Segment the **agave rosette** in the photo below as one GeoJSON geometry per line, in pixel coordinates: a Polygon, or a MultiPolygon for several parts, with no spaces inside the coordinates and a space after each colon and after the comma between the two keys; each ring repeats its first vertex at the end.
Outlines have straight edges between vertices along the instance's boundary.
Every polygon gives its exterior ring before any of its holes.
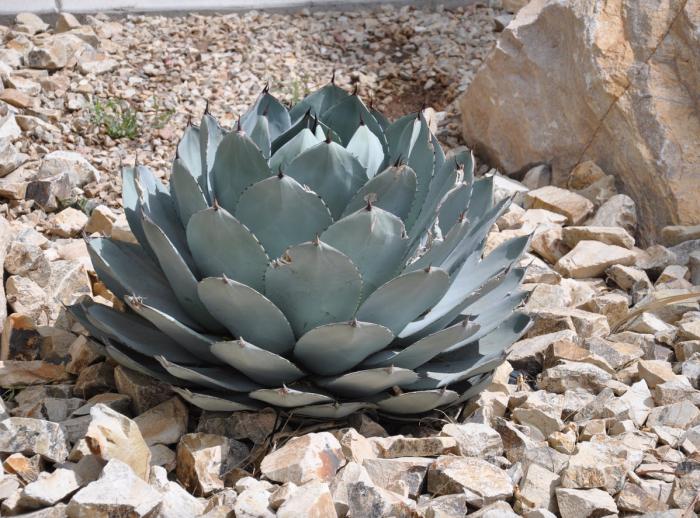
{"type": "Polygon", "coordinates": [[[144,165],[122,169],[124,209],[137,244],[106,238],[89,239],[89,249],[96,273],[112,292],[127,304],[124,312],[86,300],[71,307],[72,313],[120,364],[172,384],[182,397],[203,409],[234,411],[272,405],[309,417],[336,418],[370,407],[390,414],[416,414],[464,401],[483,387],[504,357],[504,350],[525,332],[530,319],[516,310],[526,295],[518,289],[525,271],[516,265],[528,242],[527,236],[511,239],[483,257],[486,235],[511,200],[494,203],[492,178],[473,179],[474,158],[466,151],[446,157],[421,111],[392,122],[332,82],[288,109],[265,89],[232,131],[226,131],[206,112],[199,126],[189,125],[180,141],[167,188],[144,165]]]}

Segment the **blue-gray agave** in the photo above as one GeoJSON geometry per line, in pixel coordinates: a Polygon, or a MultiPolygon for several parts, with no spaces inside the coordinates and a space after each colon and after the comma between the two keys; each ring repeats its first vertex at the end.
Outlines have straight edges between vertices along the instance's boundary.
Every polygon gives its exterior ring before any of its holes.
{"type": "Polygon", "coordinates": [[[75,316],[120,364],[172,384],[182,397],[203,409],[231,411],[273,405],[310,417],[339,418],[367,407],[394,414],[417,414],[464,401],[489,382],[491,373],[503,360],[505,348],[521,337],[530,322],[527,316],[515,310],[525,297],[519,286],[525,271],[515,266],[528,242],[527,237],[509,240],[482,258],[487,231],[508,207],[508,198],[494,205],[492,178],[473,179],[473,158],[467,151],[446,157],[421,111],[391,122],[357,96],[329,83],[288,110],[265,89],[232,131],[226,131],[206,112],[199,126],[188,126],[178,146],[168,189],[144,166],[123,168],[123,200],[127,219],[138,244],[109,239],[90,239],[89,249],[96,272],[110,290],[127,304],[125,312],[88,301],[70,307],[75,316]]]}

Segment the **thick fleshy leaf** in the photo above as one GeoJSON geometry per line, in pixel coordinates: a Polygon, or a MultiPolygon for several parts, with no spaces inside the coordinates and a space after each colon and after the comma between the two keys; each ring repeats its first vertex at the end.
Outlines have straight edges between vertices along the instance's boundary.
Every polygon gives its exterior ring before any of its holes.
{"type": "Polygon", "coordinates": [[[217,150],[226,133],[215,118],[205,111],[199,129],[202,178],[199,182],[205,194],[210,202],[214,197],[212,175],[212,170],[214,166],[217,150]]]}
{"type": "MultiPolygon", "coordinates": [[[[287,131],[272,142],[271,149],[273,156],[286,144],[305,129],[309,129],[312,135],[319,141],[326,139],[326,134],[330,129],[315,116],[309,112],[307,113],[287,131]]],[[[337,143],[342,144],[339,137],[331,132],[331,139],[337,143]]],[[[274,173],[278,170],[271,168],[274,173]]]]}
{"type": "MultiPolygon", "coordinates": [[[[177,158],[190,173],[196,182],[200,182],[202,175],[202,164],[201,151],[200,132],[198,127],[188,124],[185,129],[183,134],[177,146],[177,158]]],[[[203,192],[207,186],[203,183],[198,183],[203,192]]]]}
{"type": "Polygon", "coordinates": [[[383,326],[371,323],[358,321],[350,321],[323,325],[309,331],[300,338],[294,348],[294,356],[306,367],[315,374],[324,375],[336,375],[351,369],[371,354],[381,350],[393,341],[394,335],[390,330],[383,326]]]}
{"type": "Polygon", "coordinates": [[[466,218],[473,224],[482,219],[490,211],[493,206],[493,176],[487,176],[478,180],[473,183],[472,192],[466,218]]]}
{"type": "Polygon", "coordinates": [[[155,359],[149,356],[140,355],[132,350],[127,353],[122,350],[123,346],[118,347],[109,341],[104,345],[108,356],[118,364],[141,374],[151,379],[173,384],[182,381],[168,374],[155,359]]]}
{"type": "Polygon", "coordinates": [[[438,361],[429,363],[415,370],[420,374],[420,379],[408,387],[411,390],[431,390],[446,387],[475,376],[492,371],[504,361],[506,355],[502,352],[498,352],[487,356],[481,356],[477,355],[460,360],[438,361]]]}
{"type": "Polygon", "coordinates": [[[266,124],[269,128],[269,137],[272,141],[291,128],[290,116],[285,106],[269,93],[266,86],[250,108],[241,118],[240,123],[244,131],[252,136],[253,132],[261,117],[266,119],[266,124]]]}
{"type": "Polygon", "coordinates": [[[368,178],[374,177],[384,161],[384,153],[381,141],[364,123],[361,123],[346,146],[346,148],[352,155],[356,157],[366,170],[368,178]]]}
{"type": "Polygon", "coordinates": [[[242,194],[237,209],[236,216],[255,235],[271,258],[278,258],[289,246],[312,240],[332,224],[332,218],[330,212],[321,198],[287,175],[278,175],[261,181],[251,186],[242,194]]]}
{"type": "Polygon", "coordinates": [[[411,255],[415,250],[417,245],[422,237],[428,229],[432,228],[436,218],[439,205],[449,191],[450,191],[461,176],[463,182],[471,185],[473,176],[468,176],[465,163],[472,158],[469,152],[465,151],[454,154],[447,158],[441,167],[437,169],[437,162],[435,173],[430,183],[430,187],[419,216],[409,234],[412,244],[411,255]]]}
{"type": "Polygon", "coordinates": [[[319,143],[319,141],[309,128],[304,128],[276,151],[270,159],[269,163],[269,167],[273,173],[277,173],[280,169],[285,170],[290,162],[301,153],[319,143]]]}
{"type": "Polygon", "coordinates": [[[390,367],[387,368],[381,368],[355,371],[338,376],[319,378],[315,379],[318,385],[327,389],[335,394],[348,397],[360,397],[372,395],[394,386],[403,387],[415,382],[419,376],[412,370],[390,367]]]}
{"type": "Polygon", "coordinates": [[[366,126],[379,140],[385,155],[388,151],[388,147],[384,132],[379,124],[371,113],[357,95],[350,95],[335,105],[323,114],[320,118],[336,133],[338,133],[343,143],[349,143],[352,137],[363,121],[366,126]]]}
{"type": "MultiPolygon", "coordinates": [[[[126,296],[125,300],[131,309],[136,313],[148,321],[174,341],[182,348],[187,351],[194,357],[202,361],[213,363],[219,363],[217,358],[211,354],[210,347],[214,341],[213,339],[189,328],[177,320],[157,309],[149,305],[137,298],[126,296]]],[[[164,355],[173,361],[180,362],[181,360],[164,355]]],[[[155,352],[152,354],[160,354],[155,352]]]]}
{"type": "Polygon", "coordinates": [[[348,416],[365,409],[374,408],[375,405],[365,402],[348,402],[344,403],[334,403],[308,406],[295,409],[293,412],[295,415],[313,418],[326,419],[343,419],[348,416]]]}
{"type": "Polygon", "coordinates": [[[389,167],[371,179],[357,191],[343,212],[344,217],[364,207],[369,199],[376,206],[393,214],[405,221],[408,215],[414,199],[416,190],[416,175],[410,167],[403,165],[389,167]]]}
{"type": "Polygon", "coordinates": [[[274,353],[283,354],[291,350],[295,342],[295,338],[290,325],[283,313],[269,300],[259,292],[248,286],[226,278],[206,278],[199,283],[198,290],[200,298],[212,315],[231,332],[234,337],[243,337],[274,353]]]}
{"type": "Polygon", "coordinates": [[[263,115],[258,115],[256,119],[256,123],[249,134],[251,139],[257,146],[265,159],[269,158],[271,154],[271,144],[270,129],[268,119],[263,115]]]}
{"type": "Polygon", "coordinates": [[[182,226],[186,227],[189,220],[192,215],[197,212],[206,209],[208,205],[207,201],[196,179],[187,168],[181,159],[176,159],[173,163],[172,172],[170,178],[170,186],[171,192],[175,201],[182,226]]]}
{"type": "Polygon", "coordinates": [[[486,293],[503,282],[506,276],[497,274],[503,273],[515,263],[527,246],[529,241],[527,237],[511,239],[499,246],[488,256],[479,262],[475,260],[465,262],[456,275],[450,287],[439,303],[434,306],[423,318],[408,325],[398,336],[403,339],[414,340],[431,333],[443,327],[449,323],[468,306],[473,303],[486,293]]]}
{"type": "Polygon", "coordinates": [[[415,141],[412,145],[409,153],[407,157],[407,164],[416,172],[417,182],[416,193],[412,207],[406,222],[406,227],[409,231],[417,221],[422,210],[429,191],[435,168],[435,155],[431,140],[431,134],[427,123],[421,113],[418,120],[413,124],[418,126],[418,130],[415,141]]]}
{"type": "Polygon", "coordinates": [[[301,336],[309,330],[324,324],[352,319],[360,299],[362,284],[360,273],[349,258],[337,250],[322,242],[313,242],[294,246],[290,248],[282,259],[272,262],[265,275],[265,294],[285,314],[297,336],[301,336]]]}
{"type": "Polygon", "coordinates": [[[412,321],[439,302],[446,292],[449,286],[449,277],[446,272],[436,268],[431,268],[427,270],[420,270],[403,274],[387,282],[371,294],[362,304],[357,313],[358,319],[383,325],[396,334],[412,321]]]}
{"type": "Polygon", "coordinates": [[[312,113],[318,116],[322,115],[329,109],[348,97],[348,93],[331,82],[320,89],[308,95],[293,107],[289,113],[292,121],[296,121],[302,118],[306,112],[310,109],[312,113]]]}
{"type": "Polygon", "coordinates": [[[467,210],[471,194],[471,185],[465,183],[461,183],[449,191],[444,200],[440,206],[438,214],[438,220],[441,231],[445,236],[454,225],[467,210]]]}
{"type": "Polygon", "coordinates": [[[259,410],[261,406],[246,396],[238,394],[211,392],[195,392],[174,386],[172,389],[187,402],[203,410],[211,412],[230,412],[259,410]]]}
{"type": "Polygon", "coordinates": [[[262,401],[269,404],[285,408],[291,408],[315,404],[333,402],[334,398],[322,393],[303,390],[299,390],[292,388],[283,387],[279,388],[261,389],[255,391],[250,394],[251,398],[262,401]]]}
{"type": "Polygon", "coordinates": [[[492,354],[509,348],[523,336],[531,326],[533,321],[527,314],[519,312],[515,312],[501,323],[498,327],[479,340],[479,350],[481,354],[492,354]]]}
{"type": "Polygon", "coordinates": [[[390,396],[376,401],[379,410],[395,414],[415,414],[427,412],[436,408],[450,404],[458,399],[459,394],[451,390],[436,389],[438,390],[432,390],[405,392],[396,396],[390,396]]]}
{"type": "Polygon", "coordinates": [[[366,183],[367,179],[365,170],[355,157],[339,144],[324,141],[308,149],[299,155],[288,165],[286,173],[300,183],[309,186],[314,192],[318,193],[327,205],[334,219],[338,218],[355,192],[366,183]]]}
{"type": "Polygon", "coordinates": [[[136,239],[141,245],[147,253],[152,254],[141,225],[140,208],[140,194],[142,191],[142,187],[137,185],[137,177],[136,168],[130,167],[123,167],[121,171],[122,181],[122,197],[125,215],[130,229],[136,239]]]}
{"type": "Polygon", "coordinates": [[[403,223],[398,217],[377,207],[370,206],[337,221],[321,234],[321,240],[342,252],[351,259],[362,275],[363,287],[363,298],[369,296],[375,289],[395,275],[403,267],[402,260],[408,243],[403,223]]]}
{"type": "Polygon", "coordinates": [[[226,135],[217,148],[215,161],[211,173],[214,197],[222,207],[232,214],[235,213],[239,198],[243,191],[251,185],[270,176],[271,172],[263,155],[251,138],[241,131],[235,131],[226,135]]]}
{"type": "Polygon", "coordinates": [[[147,238],[171,287],[179,303],[191,317],[206,329],[214,331],[222,329],[207,311],[199,299],[197,292],[197,280],[195,276],[163,231],[154,223],[148,219],[144,219],[142,224],[147,238]]]}
{"type": "Polygon", "coordinates": [[[383,114],[377,110],[373,108],[370,100],[369,110],[376,120],[384,132],[386,133],[387,128],[391,125],[391,121],[383,114]]]}
{"type": "Polygon", "coordinates": [[[414,131],[415,128],[414,123],[418,117],[416,112],[402,116],[389,125],[385,130],[385,134],[390,151],[389,160],[393,163],[400,159],[406,160],[412,144],[415,140],[414,131]]]}
{"type": "Polygon", "coordinates": [[[200,327],[183,309],[178,302],[171,286],[161,270],[143,251],[138,245],[102,238],[93,238],[88,241],[88,250],[94,267],[100,278],[114,294],[123,299],[127,295],[137,296],[145,302],[176,319],[189,327],[195,328],[200,327]]]}
{"type": "Polygon", "coordinates": [[[494,376],[492,372],[491,372],[462,381],[458,386],[459,387],[460,397],[452,403],[453,406],[460,404],[479,394],[492,384],[494,376]]]}
{"type": "Polygon", "coordinates": [[[399,351],[383,351],[367,359],[362,365],[367,368],[395,366],[410,369],[415,369],[428,362],[438,355],[455,345],[470,339],[479,329],[478,325],[470,324],[466,318],[464,321],[427,336],[414,343],[408,347],[399,351]]]}
{"type": "Polygon", "coordinates": [[[179,346],[176,342],[143,319],[133,314],[119,312],[107,306],[99,304],[93,304],[86,308],[87,318],[93,325],[125,346],[145,356],[162,355],[175,361],[191,365],[201,363],[201,359],[191,354],[186,350],[179,346]]]}
{"type": "Polygon", "coordinates": [[[195,260],[203,276],[215,277],[223,275],[261,291],[264,285],[263,277],[269,261],[264,249],[250,231],[226,210],[220,207],[214,207],[198,212],[192,216],[187,228],[187,239],[195,260]]]}
{"type": "Polygon", "coordinates": [[[256,390],[261,387],[240,373],[228,367],[187,367],[173,363],[161,356],[157,356],[156,359],[166,371],[176,378],[182,379],[201,386],[220,391],[247,392],[256,390]]]}
{"type": "Polygon", "coordinates": [[[218,342],[213,345],[211,349],[213,354],[236,369],[242,372],[255,381],[265,385],[277,386],[290,383],[304,376],[304,372],[295,365],[285,358],[269,351],[260,348],[240,338],[238,340],[218,342]]]}

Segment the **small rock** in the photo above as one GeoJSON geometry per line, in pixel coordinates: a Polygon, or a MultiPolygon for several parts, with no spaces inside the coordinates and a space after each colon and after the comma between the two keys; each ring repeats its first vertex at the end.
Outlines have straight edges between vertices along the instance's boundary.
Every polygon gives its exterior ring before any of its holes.
{"type": "Polygon", "coordinates": [[[580,442],[576,454],[570,457],[568,465],[562,473],[561,486],[569,488],[585,489],[590,488],[603,488],[611,494],[617,493],[624,483],[627,471],[636,467],[641,461],[641,452],[639,458],[629,457],[626,450],[619,451],[605,442],[580,442]]]}
{"type": "Polygon", "coordinates": [[[143,479],[148,480],[150,469],[150,462],[151,454],[135,422],[123,415],[102,404],[98,404],[90,409],[91,420],[85,438],[91,452],[106,461],[116,459],[126,464],[133,470],[135,474],[143,479]]]}
{"type": "Polygon", "coordinates": [[[70,501],[66,510],[69,518],[87,518],[103,516],[127,516],[131,518],[143,518],[154,515],[163,498],[161,494],[133,472],[128,465],[116,459],[112,459],[105,466],[99,479],[89,484],[74,495],[70,501]]]}
{"type": "Polygon", "coordinates": [[[156,444],[174,444],[178,442],[181,436],[187,432],[188,412],[187,407],[178,397],[174,397],[152,408],[133,419],[138,427],[146,443],[150,446],[156,444]]]}
{"type": "Polygon", "coordinates": [[[635,202],[629,196],[622,194],[617,194],[608,199],[598,210],[588,223],[593,226],[616,227],[621,227],[628,231],[630,234],[634,234],[637,226],[637,214],[635,202]]]}
{"type": "Polygon", "coordinates": [[[599,489],[595,489],[581,490],[577,489],[557,488],[556,493],[558,506],[562,518],[591,518],[600,517],[608,515],[616,515],[618,510],[614,500],[608,493],[599,489]]]}
{"type": "Polygon", "coordinates": [[[107,207],[104,205],[97,205],[91,212],[84,231],[88,234],[98,233],[104,236],[110,236],[111,234],[113,224],[116,219],[116,215],[107,207]]]}
{"type": "Polygon", "coordinates": [[[9,139],[4,139],[0,138],[0,177],[4,177],[24,164],[29,158],[29,156],[23,153],[19,153],[11,143],[9,139]]]}
{"type": "Polygon", "coordinates": [[[581,241],[587,240],[592,241],[596,241],[611,245],[615,245],[629,249],[633,247],[635,243],[634,239],[625,229],[618,227],[573,226],[569,226],[562,229],[562,238],[565,244],[571,248],[573,248],[581,241]]]}
{"type": "Polygon", "coordinates": [[[551,184],[551,168],[545,164],[536,166],[527,171],[522,180],[523,185],[532,190],[538,189],[551,184]]]}
{"type": "Polygon", "coordinates": [[[208,495],[214,491],[224,487],[223,477],[225,473],[238,466],[249,454],[249,450],[243,443],[222,436],[202,433],[192,433],[182,436],[177,447],[177,465],[176,470],[178,479],[188,491],[200,495],[208,495]]]}
{"type": "Polygon", "coordinates": [[[367,483],[361,481],[350,485],[348,489],[348,516],[356,516],[366,518],[381,518],[390,516],[396,518],[411,518],[415,516],[415,502],[400,495],[382,489],[367,483]]]}
{"type": "Polygon", "coordinates": [[[299,491],[294,492],[291,496],[277,511],[277,518],[295,518],[299,516],[335,517],[336,513],[333,501],[328,485],[325,483],[312,481],[299,488],[299,491]]]}
{"type": "Polygon", "coordinates": [[[592,203],[584,197],[572,192],[553,186],[546,186],[526,193],[525,198],[526,208],[543,208],[566,216],[567,220],[570,225],[577,225],[583,222],[592,211],[594,207],[592,203]]]}
{"type": "Polygon", "coordinates": [[[662,240],[666,246],[672,246],[691,240],[700,239],[700,225],[687,226],[679,225],[675,225],[673,226],[666,226],[661,231],[662,240]]]}
{"type": "Polygon", "coordinates": [[[124,394],[130,397],[134,414],[139,415],[151,408],[169,399],[173,396],[173,392],[168,385],[121,366],[117,366],[114,370],[114,377],[117,390],[120,394],[124,394]]]}
{"type": "Polygon", "coordinates": [[[346,461],[340,444],[334,436],[327,432],[320,432],[293,438],[281,448],[265,456],[260,466],[262,474],[269,479],[279,482],[292,482],[298,485],[302,485],[309,481],[314,480],[326,482],[332,481],[337,470],[344,465],[346,461]]]}
{"type": "Polygon", "coordinates": [[[557,507],[555,495],[555,490],[559,484],[560,476],[536,464],[531,464],[528,469],[520,485],[520,491],[517,497],[523,506],[523,509],[532,508],[544,508],[553,512],[557,512],[557,507]]]}
{"type": "Polygon", "coordinates": [[[74,394],[86,399],[90,398],[101,393],[113,391],[115,388],[114,369],[112,364],[106,361],[93,364],[84,368],[79,374],[74,389],[74,394]]]}
{"type": "Polygon", "coordinates": [[[377,453],[377,457],[384,458],[411,457],[434,457],[457,452],[457,443],[455,439],[451,437],[423,437],[415,438],[398,435],[384,438],[371,438],[370,442],[374,446],[377,453]]]}
{"type": "Polygon", "coordinates": [[[37,480],[27,485],[23,490],[19,501],[21,506],[33,509],[55,505],[65,498],[78,490],[84,485],[93,481],[85,479],[78,470],[74,469],[59,468],[49,474],[45,472],[41,474],[37,480]]]}
{"type": "Polygon", "coordinates": [[[487,425],[478,423],[467,423],[461,424],[449,423],[442,427],[441,435],[452,437],[457,441],[457,445],[460,455],[470,457],[495,457],[503,454],[503,443],[500,436],[494,429],[487,425]]]}
{"type": "Polygon", "coordinates": [[[374,445],[366,438],[360,435],[355,429],[351,428],[339,431],[336,435],[341,445],[343,453],[347,461],[356,462],[362,464],[365,459],[371,459],[376,457],[376,453],[374,445]]]}
{"type": "Polygon", "coordinates": [[[273,431],[276,421],[277,415],[273,409],[269,408],[254,412],[247,412],[243,411],[230,413],[223,413],[203,412],[199,420],[196,432],[200,432],[221,435],[239,440],[249,440],[256,444],[263,442],[273,431]]]}
{"type": "Polygon", "coordinates": [[[650,412],[646,422],[647,427],[660,426],[668,426],[683,429],[687,429],[695,425],[700,423],[700,411],[695,404],[688,401],[681,401],[679,402],[653,408],[650,412]]]}
{"type": "Polygon", "coordinates": [[[269,506],[269,501],[270,495],[267,491],[263,491],[254,489],[248,489],[241,492],[236,499],[234,506],[234,516],[237,518],[275,518],[275,513],[269,506]]]}
{"type": "Polygon", "coordinates": [[[43,21],[40,17],[33,13],[29,12],[23,12],[17,14],[15,18],[15,25],[14,29],[19,32],[23,32],[32,35],[46,31],[49,27],[49,25],[43,21]]]}
{"type": "Polygon", "coordinates": [[[64,462],[69,452],[69,446],[61,425],[47,421],[38,419],[17,417],[11,417],[0,422],[0,452],[7,453],[23,453],[32,455],[38,454],[49,461],[59,463],[64,462]]]}
{"type": "Polygon", "coordinates": [[[68,207],[57,214],[52,221],[51,233],[60,237],[75,237],[81,232],[87,223],[88,217],[85,213],[72,207],[68,207]]]}
{"type": "Polygon", "coordinates": [[[483,460],[471,457],[460,457],[444,456],[438,458],[428,469],[428,489],[431,493],[440,495],[464,492],[469,504],[479,508],[499,500],[510,498],[513,494],[513,484],[505,471],[483,460]]]}
{"type": "Polygon", "coordinates": [[[55,25],[55,33],[60,33],[65,32],[81,27],[80,23],[75,16],[70,13],[66,12],[59,12],[55,25]]]}
{"type": "Polygon", "coordinates": [[[178,483],[168,480],[166,471],[162,468],[158,467],[154,467],[151,471],[150,481],[152,486],[160,492],[162,496],[162,501],[157,514],[154,518],[188,518],[199,516],[203,513],[205,505],[203,500],[195,497],[191,495],[181,487],[178,483]]]}
{"type": "Polygon", "coordinates": [[[608,267],[615,264],[630,265],[634,264],[636,256],[633,252],[625,248],[613,245],[609,245],[596,241],[589,241],[585,240],[579,242],[574,249],[560,259],[555,266],[556,270],[563,275],[573,278],[597,277],[602,275],[608,267]]]}
{"type": "Polygon", "coordinates": [[[70,379],[70,376],[63,365],[59,365],[53,364],[39,360],[31,361],[18,361],[8,360],[6,361],[0,361],[0,387],[9,388],[17,386],[21,386],[25,387],[29,385],[60,382],[70,379]]]}
{"type": "Polygon", "coordinates": [[[592,391],[596,393],[602,390],[613,377],[610,373],[592,364],[567,361],[563,361],[558,365],[546,369],[541,375],[538,380],[538,387],[542,389],[561,394],[568,390],[579,388],[592,391]]]}
{"type": "Polygon", "coordinates": [[[352,484],[362,481],[371,487],[373,484],[371,478],[364,467],[354,462],[350,461],[344,467],[339,470],[331,483],[330,487],[336,511],[339,516],[346,516],[348,511],[348,491],[352,484]]]}
{"type": "Polygon", "coordinates": [[[644,380],[650,388],[654,388],[660,384],[675,379],[676,375],[673,371],[670,363],[660,360],[640,360],[637,366],[638,370],[639,378],[644,380]]]}
{"type": "Polygon", "coordinates": [[[0,92],[0,100],[8,104],[17,108],[24,109],[29,108],[34,106],[37,98],[14,88],[6,88],[0,92]]]}
{"type": "Polygon", "coordinates": [[[44,468],[44,462],[40,455],[35,455],[29,458],[21,453],[14,453],[6,458],[2,464],[5,472],[12,474],[18,477],[23,483],[27,484],[36,481],[44,468]]]}
{"type": "Polygon", "coordinates": [[[100,172],[93,166],[79,153],[68,151],[54,151],[44,156],[39,171],[39,178],[55,178],[59,176],[66,176],[71,187],[77,186],[80,187],[88,183],[100,181],[100,172]]]}
{"type": "Polygon", "coordinates": [[[374,484],[384,489],[413,498],[417,498],[420,494],[422,485],[426,475],[428,467],[433,463],[432,459],[428,459],[417,457],[402,457],[404,458],[380,459],[366,459],[363,464],[370,478],[374,484]]]}

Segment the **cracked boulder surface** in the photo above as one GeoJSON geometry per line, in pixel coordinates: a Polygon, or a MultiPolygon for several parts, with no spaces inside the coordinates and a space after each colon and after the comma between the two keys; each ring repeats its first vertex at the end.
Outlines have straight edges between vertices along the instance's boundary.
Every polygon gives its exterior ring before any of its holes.
{"type": "Polygon", "coordinates": [[[521,10],[505,30],[494,51],[477,74],[461,101],[465,141],[491,163],[509,174],[519,173],[538,163],[551,163],[555,183],[563,184],[574,166],[591,159],[615,177],[637,204],[643,222],[641,235],[654,240],[663,224],[696,224],[700,222],[700,204],[694,194],[700,191],[700,108],[699,43],[700,0],[681,0],[641,2],[614,0],[588,2],[578,1],[534,0],[521,10]]]}

